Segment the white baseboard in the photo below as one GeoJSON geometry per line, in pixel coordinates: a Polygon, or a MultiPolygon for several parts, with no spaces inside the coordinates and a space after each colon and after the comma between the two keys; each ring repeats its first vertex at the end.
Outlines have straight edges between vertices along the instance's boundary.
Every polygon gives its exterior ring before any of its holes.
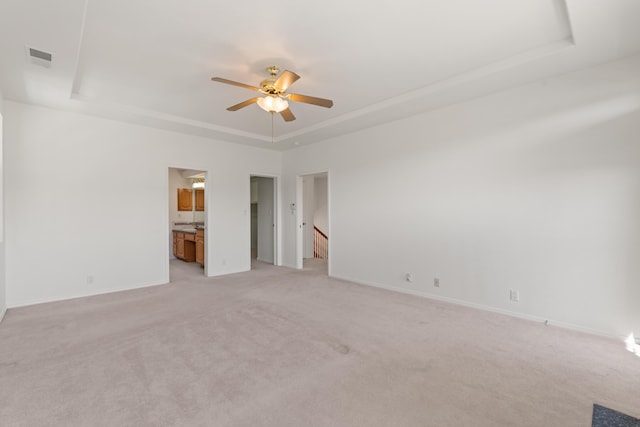
{"type": "Polygon", "coordinates": [[[432,294],[425,292],[409,289],[368,281],[364,281],[342,276],[332,275],[332,278],[343,280],[363,285],[375,287],[387,290],[421,297],[450,303],[454,304],[509,316],[544,324],[550,326],[554,326],[602,337],[611,338],[624,341],[627,337],[568,323],[525,313],[516,312],[457,299],[432,294]]]}
{"type": "Polygon", "coordinates": [[[5,306],[0,309],[0,321],[1,323],[7,311],[7,307],[5,306]]]}
{"type": "Polygon", "coordinates": [[[80,294],[67,295],[51,298],[45,298],[19,301],[14,303],[11,303],[8,308],[16,308],[40,304],[52,302],[62,301],[86,297],[101,295],[132,290],[155,286],[164,285],[169,284],[166,282],[161,283],[153,282],[151,283],[144,283],[135,285],[128,287],[108,289],[103,289],[91,292],[80,294]]]}

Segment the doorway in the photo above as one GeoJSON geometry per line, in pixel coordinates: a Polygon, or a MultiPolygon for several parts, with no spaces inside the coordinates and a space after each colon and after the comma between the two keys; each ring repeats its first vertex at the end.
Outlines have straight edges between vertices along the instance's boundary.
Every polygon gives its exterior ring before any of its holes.
{"type": "Polygon", "coordinates": [[[207,275],[207,269],[205,252],[206,242],[207,202],[206,191],[207,171],[183,168],[169,167],[168,172],[168,189],[169,211],[168,225],[169,251],[169,277],[171,282],[207,275]]]}
{"type": "Polygon", "coordinates": [[[255,268],[258,264],[255,262],[259,262],[276,265],[276,260],[277,249],[276,242],[276,208],[277,204],[276,185],[276,179],[273,177],[266,176],[250,175],[250,196],[251,214],[250,219],[251,241],[251,269],[255,268]]]}
{"type": "Polygon", "coordinates": [[[299,208],[298,217],[298,237],[297,264],[298,268],[311,269],[322,271],[329,275],[330,270],[329,235],[330,226],[329,215],[329,176],[327,172],[298,176],[298,204],[299,208]]]}

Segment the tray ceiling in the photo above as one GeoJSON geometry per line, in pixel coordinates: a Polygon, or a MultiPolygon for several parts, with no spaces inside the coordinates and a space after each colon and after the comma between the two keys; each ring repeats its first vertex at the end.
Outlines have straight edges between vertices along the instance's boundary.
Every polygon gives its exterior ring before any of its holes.
{"type": "Polygon", "coordinates": [[[278,1],[270,3],[254,1],[220,3],[198,0],[175,1],[69,0],[60,3],[42,0],[4,0],[0,6],[0,86],[6,99],[67,109],[229,141],[279,149],[312,142],[508,88],[640,52],[640,2],[633,0],[485,0],[453,0],[434,2],[403,0],[368,2],[323,1],[319,2],[278,1]],[[292,102],[290,106],[298,120],[286,123],[277,115],[272,123],[275,143],[271,144],[272,116],[254,105],[232,113],[225,108],[256,95],[251,91],[210,81],[213,75],[255,85],[268,75],[264,69],[271,64],[300,74],[301,78],[290,91],[334,100],[334,108],[328,109],[292,102]],[[52,53],[52,65],[46,68],[28,61],[28,47],[52,53]]]}

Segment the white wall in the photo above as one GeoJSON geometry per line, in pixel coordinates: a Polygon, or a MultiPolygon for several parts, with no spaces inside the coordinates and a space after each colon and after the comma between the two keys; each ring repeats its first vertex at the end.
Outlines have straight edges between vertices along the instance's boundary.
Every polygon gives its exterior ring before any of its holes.
{"type": "Polygon", "coordinates": [[[258,203],[258,183],[257,178],[251,178],[250,181],[250,197],[251,203],[258,203]]]}
{"type": "Polygon", "coordinates": [[[310,258],[314,258],[314,233],[313,229],[315,208],[315,192],[314,177],[310,175],[302,177],[303,193],[303,203],[298,205],[302,207],[303,213],[302,217],[303,219],[303,242],[304,246],[303,255],[305,259],[310,258]]]}
{"type": "MultiPolygon", "coordinates": [[[[283,206],[296,200],[296,175],[329,169],[332,181],[330,258],[332,275],[374,285],[474,305],[606,334],[625,335],[640,331],[640,147],[640,56],[548,80],[286,152],[283,158],[283,206]],[[520,302],[509,301],[509,288],[520,292],[520,302]],[[405,272],[414,274],[415,282],[404,281],[405,272]],[[440,278],[440,288],[432,286],[435,277],[440,278]]],[[[284,265],[295,265],[296,224],[294,215],[283,215],[284,265]]]]}
{"type": "Polygon", "coordinates": [[[281,172],[281,155],[277,152],[97,118],[89,116],[10,102],[6,102],[4,111],[5,133],[5,168],[6,270],[7,302],[10,307],[168,282],[168,167],[195,168],[208,172],[207,193],[207,262],[209,276],[249,270],[249,171],[258,170],[275,175],[281,172]],[[93,276],[93,283],[88,283],[87,276],[93,276]]]}
{"type": "Polygon", "coordinates": [[[4,132],[3,127],[4,120],[3,119],[4,101],[1,91],[0,93],[0,320],[1,322],[7,309],[5,282],[6,278],[5,269],[5,250],[4,227],[4,183],[3,179],[4,171],[3,148],[3,136],[4,132]]]}
{"type": "Polygon", "coordinates": [[[178,222],[195,222],[194,213],[195,206],[192,200],[192,211],[178,211],[178,207],[177,190],[180,188],[191,188],[192,184],[191,180],[183,177],[179,169],[175,168],[169,168],[169,207],[170,221],[172,224],[178,222]]]}
{"type": "Polygon", "coordinates": [[[314,176],[314,221],[314,226],[321,230],[324,234],[328,236],[328,207],[327,203],[328,199],[328,180],[326,174],[314,176]]]}

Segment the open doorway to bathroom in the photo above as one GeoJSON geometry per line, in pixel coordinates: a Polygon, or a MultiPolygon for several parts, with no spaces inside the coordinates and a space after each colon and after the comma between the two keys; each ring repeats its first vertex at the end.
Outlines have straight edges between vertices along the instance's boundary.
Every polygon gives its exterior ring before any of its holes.
{"type": "Polygon", "coordinates": [[[176,282],[183,279],[206,276],[205,240],[206,236],[206,172],[201,170],[174,168],[169,168],[168,172],[169,228],[169,264],[170,282],[176,282]]]}
{"type": "Polygon", "coordinates": [[[250,208],[251,262],[251,268],[254,269],[261,263],[276,264],[277,255],[276,220],[276,208],[277,204],[276,189],[276,180],[274,177],[250,175],[250,208]]]}
{"type": "Polygon", "coordinates": [[[298,268],[312,269],[329,273],[329,222],[329,185],[328,173],[318,173],[298,177],[299,232],[298,237],[298,268]]]}

